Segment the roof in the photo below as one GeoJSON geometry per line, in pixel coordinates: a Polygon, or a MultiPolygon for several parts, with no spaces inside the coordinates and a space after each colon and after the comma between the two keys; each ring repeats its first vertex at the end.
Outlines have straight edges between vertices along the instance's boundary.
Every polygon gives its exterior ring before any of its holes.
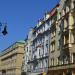
{"type": "Polygon", "coordinates": [[[14,45],[18,44],[16,43],[21,44],[25,44],[25,41],[21,40],[19,41],[18,41],[14,43],[8,47],[3,50],[0,54],[0,56],[1,56],[6,53],[11,51],[10,48],[14,47],[14,45]]]}
{"type": "Polygon", "coordinates": [[[16,42],[18,43],[25,43],[25,41],[21,40],[19,41],[16,42]]]}

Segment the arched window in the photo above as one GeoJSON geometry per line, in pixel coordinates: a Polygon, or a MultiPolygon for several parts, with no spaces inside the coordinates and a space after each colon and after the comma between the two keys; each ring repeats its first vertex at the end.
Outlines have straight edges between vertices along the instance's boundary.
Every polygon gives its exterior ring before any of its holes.
{"type": "Polygon", "coordinates": [[[70,6],[66,6],[66,13],[69,12],[70,8],[70,6]]]}

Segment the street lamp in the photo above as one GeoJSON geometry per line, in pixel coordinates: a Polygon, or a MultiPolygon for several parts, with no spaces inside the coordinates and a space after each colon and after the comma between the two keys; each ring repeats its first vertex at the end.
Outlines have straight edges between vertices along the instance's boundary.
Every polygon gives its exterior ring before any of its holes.
{"type": "Polygon", "coordinates": [[[0,31],[4,36],[8,33],[7,30],[7,23],[1,23],[0,21],[0,31]],[[4,26],[3,29],[3,31],[1,27],[4,26]]]}

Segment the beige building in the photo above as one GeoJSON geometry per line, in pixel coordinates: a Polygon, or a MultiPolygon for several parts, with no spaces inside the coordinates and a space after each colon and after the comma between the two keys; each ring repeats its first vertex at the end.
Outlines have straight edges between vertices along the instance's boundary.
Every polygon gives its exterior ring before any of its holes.
{"type": "Polygon", "coordinates": [[[55,15],[53,15],[53,17],[55,16],[58,18],[54,21],[57,23],[53,23],[51,29],[52,29],[51,32],[51,40],[50,38],[51,42],[50,49],[49,64],[49,68],[48,75],[75,75],[75,0],[61,0],[59,4],[60,5],[58,9],[57,10],[57,14],[55,15]]]}
{"type": "Polygon", "coordinates": [[[0,75],[21,75],[21,70],[23,58],[24,48],[25,42],[23,41],[19,41],[10,46],[2,52],[1,51],[0,58],[0,75]]]}

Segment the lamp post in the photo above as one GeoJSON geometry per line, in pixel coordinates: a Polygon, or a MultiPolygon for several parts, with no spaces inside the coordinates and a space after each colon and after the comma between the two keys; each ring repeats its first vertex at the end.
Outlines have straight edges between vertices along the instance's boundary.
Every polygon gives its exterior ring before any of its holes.
{"type": "Polygon", "coordinates": [[[7,23],[1,23],[0,21],[0,35],[1,33],[5,36],[8,32],[7,31],[7,23]],[[3,30],[2,28],[3,25],[3,30]]]}

